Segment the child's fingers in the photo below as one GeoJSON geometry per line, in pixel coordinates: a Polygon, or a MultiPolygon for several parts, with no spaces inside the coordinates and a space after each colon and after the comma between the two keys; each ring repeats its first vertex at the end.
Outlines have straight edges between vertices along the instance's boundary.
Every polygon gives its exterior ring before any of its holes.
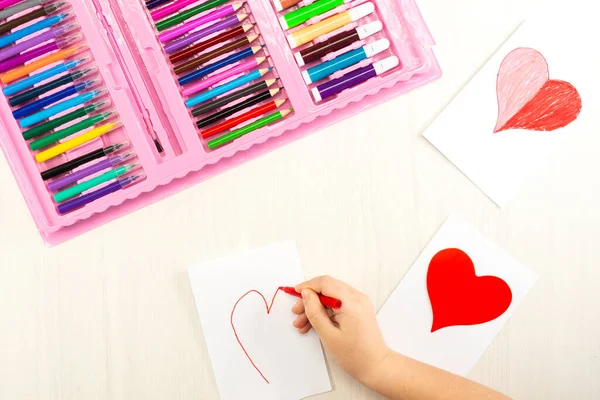
{"type": "Polygon", "coordinates": [[[312,327],[310,324],[310,323],[299,329],[298,330],[299,333],[301,334],[305,334],[309,332],[312,328],[312,327]]]}
{"type": "Polygon", "coordinates": [[[335,334],[337,330],[333,324],[325,308],[321,303],[316,293],[310,289],[303,289],[302,294],[305,307],[305,313],[308,319],[319,335],[322,339],[327,340],[331,338],[335,334]]]}
{"type": "Polygon", "coordinates": [[[296,318],[293,324],[293,326],[297,328],[301,328],[305,326],[305,325],[309,323],[308,317],[303,313],[296,318]]]}
{"type": "Polygon", "coordinates": [[[296,303],[292,308],[291,310],[294,314],[299,315],[303,314],[305,312],[304,303],[302,299],[299,299],[296,303]]]}
{"type": "Polygon", "coordinates": [[[301,292],[305,289],[310,289],[315,292],[328,296],[334,297],[343,301],[346,296],[351,293],[347,285],[329,276],[320,276],[300,284],[295,287],[297,292],[301,292]]]}

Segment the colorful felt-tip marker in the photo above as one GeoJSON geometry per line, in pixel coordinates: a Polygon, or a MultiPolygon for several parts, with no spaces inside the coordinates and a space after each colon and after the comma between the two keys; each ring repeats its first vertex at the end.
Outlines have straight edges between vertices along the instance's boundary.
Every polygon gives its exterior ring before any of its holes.
{"type": "Polygon", "coordinates": [[[159,32],[172,26],[179,24],[188,19],[194,16],[204,12],[212,9],[227,2],[229,0],[209,0],[194,7],[190,8],[170,17],[157,22],[156,27],[159,32]]]}
{"type": "Polygon", "coordinates": [[[276,109],[287,101],[287,99],[278,99],[252,109],[246,112],[219,124],[206,130],[201,133],[202,138],[206,139],[226,130],[230,129],[243,123],[258,117],[276,109]]]}
{"type": "Polygon", "coordinates": [[[273,3],[277,11],[280,12],[285,9],[289,8],[299,3],[300,3],[301,0],[273,0],[273,3]]]}
{"type": "MultiPolygon", "coordinates": [[[[319,299],[322,305],[329,308],[336,309],[340,309],[342,306],[342,301],[331,297],[320,294],[318,294],[319,299]]],[[[302,298],[301,292],[300,294],[292,287],[279,287],[279,289],[287,294],[291,295],[298,298],[302,298]]]]}
{"type": "Polygon", "coordinates": [[[389,40],[385,39],[380,39],[357,49],[346,52],[330,60],[303,71],[302,70],[302,75],[305,82],[308,85],[323,79],[338,71],[345,69],[377,54],[388,49],[390,44],[389,40]]]}
{"type": "Polygon", "coordinates": [[[307,21],[313,18],[323,14],[353,0],[318,0],[310,4],[302,7],[301,7],[282,16],[279,19],[281,25],[284,30],[290,29],[302,24],[307,21]]]}
{"type": "Polygon", "coordinates": [[[179,75],[187,71],[198,67],[220,56],[231,52],[246,45],[251,44],[260,35],[249,35],[228,43],[213,50],[202,54],[175,67],[174,72],[179,75]]]}
{"type": "Polygon", "coordinates": [[[112,168],[136,156],[135,152],[131,151],[106,157],[106,159],[98,162],[90,166],[79,170],[53,181],[48,184],[48,188],[52,193],[76,183],[81,180],[87,177],[98,173],[107,169],[112,168]]]}
{"type": "Polygon", "coordinates": [[[398,66],[399,62],[398,58],[394,56],[381,60],[366,66],[352,71],[336,79],[324,83],[311,89],[314,98],[317,102],[337,94],[349,88],[353,87],[374,77],[382,74],[398,66]]]}
{"type": "MultiPolygon", "coordinates": [[[[178,79],[178,83],[183,86],[184,85],[189,84],[209,74],[255,54],[263,48],[263,46],[254,46],[224,58],[214,63],[208,65],[198,70],[188,74],[178,79]]],[[[191,92],[187,92],[184,90],[182,95],[188,96],[198,91],[191,92]]]]}
{"type": "MultiPolygon", "coordinates": [[[[158,10],[151,12],[151,16],[154,21],[157,21],[177,12],[182,9],[198,2],[198,0],[177,0],[169,5],[158,10]]],[[[146,5],[148,6],[154,1],[151,1],[146,5]]]]}
{"type": "Polygon", "coordinates": [[[341,50],[382,30],[382,22],[378,20],[367,24],[359,26],[353,29],[339,33],[324,40],[315,45],[306,48],[295,54],[296,61],[300,67],[318,60],[330,53],[341,50]]]}
{"type": "Polygon", "coordinates": [[[9,7],[15,4],[22,2],[24,0],[0,0],[0,9],[8,8],[9,7]]]}
{"type": "Polygon", "coordinates": [[[13,111],[12,114],[15,119],[20,119],[51,105],[66,98],[82,92],[101,83],[100,79],[94,79],[75,84],[57,92],[33,102],[13,111]]]}
{"type": "Polygon", "coordinates": [[[0,20],[4,20],[9,18],[17,14],[32,8],[42,5],[46,3],[51,0],[26,0],[21,2],[4,9],[0,10],[0,20]]]}
{"type": "Polygon", "coordinates": [[[50,27],[55,25],[59,23],[71,15],[68,13],[63,13],[40,21],[19,30],[13,32],[7,35],[0,37],[0,48],[5,47],[23,38],[50,27]]]}
{"type": "Polygon", "coordinates": [[[126,142],[119,143],[95,150],[94,150],[67,162],[47,170],[41,173],[41,178],[45,181],[73,170],[92,161],[109,155],[121,149],[128,147],[130,143],[126,142]]]}
{"type": "Polygon", "coordinates": [[[27,51],[17,56],[11,58],[0,63],[0,73],[3,73],[19,67],[30,61],[40,57],[46,54],[57,50],[64,49],[73,43],[78,41],[81,39],[81,35],[77,34],[68,37],[60,38],[52,42],[47,43],[43,45],[27,51]]]}
{"type": "Polygon", "coordinates": [[[64,24],[42,33],[36,36],[0,50],[0,61],[6,60],[22,53],[41,44],[59,37],[79,26],[73,22],[68,24],[64,24]]]}
{"type": "Polygon", "coordinates": [[[139,167],[140,163],[134,163],[115,168],[100,175],[80,183],[54,194],[53,196],[55,203],[60,203],[70,199],[80,194],[104,183],[117,179],[121,176],[139,167]]]}
{"type": "Polygon", "coordinates": [[[61,214],[66,214],[84,206],[92,202],[107,196],[112,193],[119,191],[133,184],[137,181],[145,177],[143,172],[135,175],[123,177],[119,180],[92,192],[58,205],[58,212],[61,214]]]}
{"type": "Polygon", "coordinates": [[[159,34],[159,39],[163,44],[176,38],[184,35],[195,29],[196,29],[211,22],[234,14],[237,10],[243,6],[243,2],[235,2],[195,19],[185,23],[177,27],[159,34]]]}
{"type": "Polygon", "coordinates": [[[107,119],[116,113],[113,111],[109,111],[92,116],[60,130],[56,131],[49,135],[43,137],[30,143],[30,149],[35,151],[59,141],[80,132],[97,124],[107,119]]]}
{"type": "Polygon", "coordinates": [[[56,66],[21,80],[4,88],[3,92],[5,96],[10,96],[29,88],[36,84],[75,68],[89,60],[89,58],[82,58],[77,60],[67,61],[56,66]]]}
{"type": "Polygon", "coordinates": [[[229,17],[205,28],[192,33],[180,39],[168,43],[164,48],[165,52],[170,54],[190,45],[207,36],[215,33],[235,25],[246,18],[249,14],[238,14],[229,17]]]}
{"type": "Polygon", "coordinates": [[[49,4],[13,19],[7,21],[0,25],[0,35],[3,35],[13,30],[18,27],[27,23],[43,17],[48,16],[52,14],[60,9],[66,5],[66,2],[57,2],[49,4]]]}
{"type": "Polygon", "coordinates": [[[75,148],[87,143],[108,133],[121,126],[121,123],[117,122],[110,122],[112,123],[107,123],[91,130],[70,140],[63,142],[51,148],[36,154],[35,158],[38,163],[41,163],[65,153],[75,148]]]}
{"type": "Polygon", "coordinates": [[[111,103],[106,98],[104,101],[92,104],[88,106],[82,107],[76,110],[57,118],[55,118],[42,124],[36,126],[24,132],[23,133],[24,140],[28,140],[37,137],[77,119],[81,118],[109,105],[111,103]]]}
{"type": "Polygon", "coordinates": [[[279,111],[257,120],[250,124],[236,130],[230,132],[222,136],[207,143],[208,148],[212,150],[216,148],[229,143],[247,134],[284,118],[294,110],[288,108],[287,110],[279,111]]]}
{"type": "Polygon", "coordinates": [[[188,99],[185,103],[188,108],[195,106],[232,90],[261,77],[271,70],[272,66],[268,68],[255,70],[243,76],[204,92],[192,98],[188,99]]]}
{"type": "Polygon", "coordinates": [[[9,103],[13,108],[19,105],[32,100],[56,89],[95,73],[97,70],[95,66],[90,68],[86,68],[69,73],[66,74],[58,78],[9,98],[9,103]]]}
{"type": "Polygon", "coordinates": [[[64,101],[20,120],[19,123],[21,127],[26,128],[70,109],[76,107],[105,94],[107,90],[101,89],[99,90],[94,90],[79,95],[73,98],[64,101]]]}
{"type": "Polygon", "coordinates": [[[257,57],[257,58],[245,61],[238,64],[222,72],[213,75],[205,79],[195,83],[185,88],[181,93],[185,96],[189,96],[213,86],[214,86],[227,79],[257,67],[267,58],[265,57],[257,57]]]}
{"type": "Polygon", "coordinates": [[[368,2],[355,7],[322,20],[317,23],[306,27],[287,35],[288,42],[292,48],[295,48],[336,30],[342,27],[358,20],[370,14],[374,11],[374,3],[368,2]]]}
{"type": "Polygon", "coordinates": [[[146,7],[150,10],[154,9],[163,5],[166,4],[173,2],[173,0],[154,0],[146,2],[146,7]]]}

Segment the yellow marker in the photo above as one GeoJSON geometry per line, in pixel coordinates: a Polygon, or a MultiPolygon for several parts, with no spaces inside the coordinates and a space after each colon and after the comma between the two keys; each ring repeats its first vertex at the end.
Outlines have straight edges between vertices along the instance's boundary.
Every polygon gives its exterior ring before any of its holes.
{"type": "Polygon", "coordinates": [[[36,159],[39,164],[60,155],[75,148],[91,141],[121,126],[121,122],[115,122],[113,123],[108,123],[87,132],[70,140],[64,142],[49,149],[39,153],[36,155],[36,159]]]}
{"type": "Polygon", "coordinates": [[[311,41],[321,36],[325,35],[362,18],[370,14],[374,11],[374,4],[370,3],[365,3],[353,8],[325,19],[313,25],[308,26],[290,34],[287,37],[289,43],[292,48],[295,48],[311,41]]]}

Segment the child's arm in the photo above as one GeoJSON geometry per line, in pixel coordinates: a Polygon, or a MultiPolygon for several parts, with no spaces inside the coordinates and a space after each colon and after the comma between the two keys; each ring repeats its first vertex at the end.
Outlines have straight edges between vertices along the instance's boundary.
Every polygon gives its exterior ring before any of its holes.
{"type": "Polygon", "coordinates": [[[295,289],[302,293],[303,298],[291,309],[298,316],[293,325],[302,333],[307,333],[312,327],[317,332],[326,350],[346,372],[365,385],[391,399],[405,400],[472,399],[507,399],[507,397],[486,387],[466,379],[406,357],[390,350],[385,344],[376,321],[374,309],[369,299],[363,294],[344,283],[329,277],[319,277],[298,285],[295,289]],[[317,293],[340,299],[343,307],[338,310],[327,309],[321,305],[317,293]]]}

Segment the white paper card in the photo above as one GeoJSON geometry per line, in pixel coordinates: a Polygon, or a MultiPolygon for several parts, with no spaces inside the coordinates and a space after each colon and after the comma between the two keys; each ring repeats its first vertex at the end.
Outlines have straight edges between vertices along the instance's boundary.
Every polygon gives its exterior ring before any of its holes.
{"type": "Polygon", "coordinates": [[[296,400],[331,390],[328,373],[319,339],[314,332],[304,335],[299,334],[292,324],[295,317],[290,311],[297,299],[282,292],[278,293],[268,315],[267,308],[279,286],[294,286],[304,280],[296,247],[291,241],[200,264],[189,269],[189,275],[205,338],[221,398],[225,400],[250,399],[296,400]],[[265,300],[257,293],[250,290],[261,292],[265,300]]]}
{"type": "Polygon", "coordinates": [[[582,20],[582,13],[575,18],[564,16],[538,18],[525,22],[496,53],[428,128],[423,135],[476,185],[501,208],[514,198],[518,190],[563,142],[585,127],[590,127],[597,113],[599,81],[597,75],[599,57],[593,49],[600,33],[597,23],[589,24],[582,20]],[[496,129],[505,125],[506,129],[493,133],[496,129]]]}
{"type": "Polygon", "coordinates": [[[386,342],[394,350],[409,357],[460,375],[465,375],[469,372],[536,281],[537,276],[471,227],[456,217],[450,217],[427,246],[378,313],[377,318],[386,342]],[[427,288],[427,275],[430,262],[439,251],[450,248],[460,249],[470,257],[475,267],[475,274],[479,277],[489,275],[495,276],[505,281],[512,292],[512,301],[506,311],[494,320],[476,325],[466,325],[450,326],[431,332],[432,328],[433,315],[427,288]]]}

